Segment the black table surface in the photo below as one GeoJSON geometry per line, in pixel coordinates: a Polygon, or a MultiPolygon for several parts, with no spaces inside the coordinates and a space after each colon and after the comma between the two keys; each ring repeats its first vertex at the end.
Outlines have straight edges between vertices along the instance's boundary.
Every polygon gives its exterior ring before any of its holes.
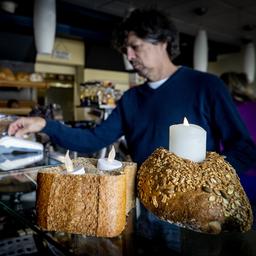
{"type": "MultiPolygon", "coordinates": [[[[252,256],[256,256],[256,225],[254,224],[251,230],[245,233],[235,232],[228,232],[217,235],[204,234],[185,229],[171,224],[169,229],[158,234],[156,226],[146,223],[143,219],[136,216],[136,209],[133,209],[127,217],[127,222],[125,230],[118,237],[112,238],[100,238],[60,232],[49,232],[43,231],[35,224],[35,212],[36,186],[32,179],[36,179],[36,172],[42,167],[33,167],[22,170],[7,172],[0,172],[0,256],[5,255],[103,255],[161,255],[222,256],[230,255],[252,256]],[[154,236],[149,235],[154,228],[154,236]]],[[[256,206],[252,205],[255,218],[256,216],[256,206]]],[[[49,161],[43,164],[49,164],[49,161]]]]}

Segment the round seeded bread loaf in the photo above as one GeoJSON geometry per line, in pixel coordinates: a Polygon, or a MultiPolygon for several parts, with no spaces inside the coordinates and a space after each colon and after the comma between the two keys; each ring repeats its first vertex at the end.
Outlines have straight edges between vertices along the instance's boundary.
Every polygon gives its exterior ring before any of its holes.
{"type": "Polygon", "coordinates": [[[248,199],[240,183],[239,178],[231,165],[225,161],[223,157],[214,152],[208,152],[206,160],[200,163],[196,163],[179,157],[163,148],[159,148],[143,163],[138,172],[138,190],[139,198],[146,208],[162,219],[167,221],[196,231],[208,233],[219,233],[222,231],[239,231],[244,232],[249,230],[252,226],[253,218],[251,207],[248,199]]]}

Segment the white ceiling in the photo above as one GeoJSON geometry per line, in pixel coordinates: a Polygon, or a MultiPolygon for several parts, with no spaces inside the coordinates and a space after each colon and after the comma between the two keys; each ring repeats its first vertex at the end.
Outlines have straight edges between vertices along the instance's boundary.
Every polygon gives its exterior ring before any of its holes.
{"type": "Polygon", "coordinates": [[[230,44],[241,45],[242,38],[248,39],[256,41],[256,0],[133,0],[64,0],[62,1],[67,2],[87,8],[122,17],[126,14],[128,10],[135,7],[155,6],[166,11],[175,23],[179,31],[185,33],[192,35],[196,35],[197,30],[200,28],[206,29],[209,39],[219,42],[232,43],[230,44]],[[195,14],[194,10],[201,7],[206,8],[208,11],[202,16],[195,14]],[[251,31],[247,31],[242,28],[246,25],[252,26],[254,29],[251,31]]]}

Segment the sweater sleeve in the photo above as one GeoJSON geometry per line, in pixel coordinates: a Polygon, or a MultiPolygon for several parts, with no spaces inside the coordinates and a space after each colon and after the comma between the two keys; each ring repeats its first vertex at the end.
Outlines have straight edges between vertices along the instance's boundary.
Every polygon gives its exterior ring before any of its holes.
{"type": "Polygon", "coordinates": [[[236,169],[238,173],[248,170],[251,167],[256,165],[256,147],[245,125],[241,119],[239,114],[232,99],[230,94],[225,87],[225,86],[221,81],[216,83],[215,87],[214,100],[214,118],[217,128],[220,133],[221,141],[223,148],[222,154],[226,156],[226,160],[236,169]]]}
{"type": "Polygon", "coordinates": [[[72,128],[65,125],[57,121],[47,120],[45,128],[41,131],[48,135],[53,142],[64,148],[83,153],[92,153],[97,151],[114,142],[123,135],[122,123],[122,119],[120,114],[121,108],[119,104],[112,112],[108,118],[99,125],[92,129],[88,129],[72,128]]]}

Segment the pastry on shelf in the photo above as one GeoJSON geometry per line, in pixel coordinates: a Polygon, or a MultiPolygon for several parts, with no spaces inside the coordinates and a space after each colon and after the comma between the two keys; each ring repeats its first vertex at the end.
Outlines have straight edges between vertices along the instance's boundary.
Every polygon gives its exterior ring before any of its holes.
{"type": "Polygon", "coordinates": [[[14,80],[16,79],[14,74],[10,68],[2,67],[0,67],[0,80],[12,81],[16,81],[14,80]]]}
{"type": "Polygon", "coordinates": [[[25,82],[29,81],[29,73],[25,72],[18,72],[14,75],[16,76],[16,80],[19,81],[25,82]]]}
{"type": "Polygon", "coordinates": [[[29,75],[29,81],[34,82],[43,82],[43,80],[44,80],[42,75],[38,73],[33,73],[29,75]]]}

